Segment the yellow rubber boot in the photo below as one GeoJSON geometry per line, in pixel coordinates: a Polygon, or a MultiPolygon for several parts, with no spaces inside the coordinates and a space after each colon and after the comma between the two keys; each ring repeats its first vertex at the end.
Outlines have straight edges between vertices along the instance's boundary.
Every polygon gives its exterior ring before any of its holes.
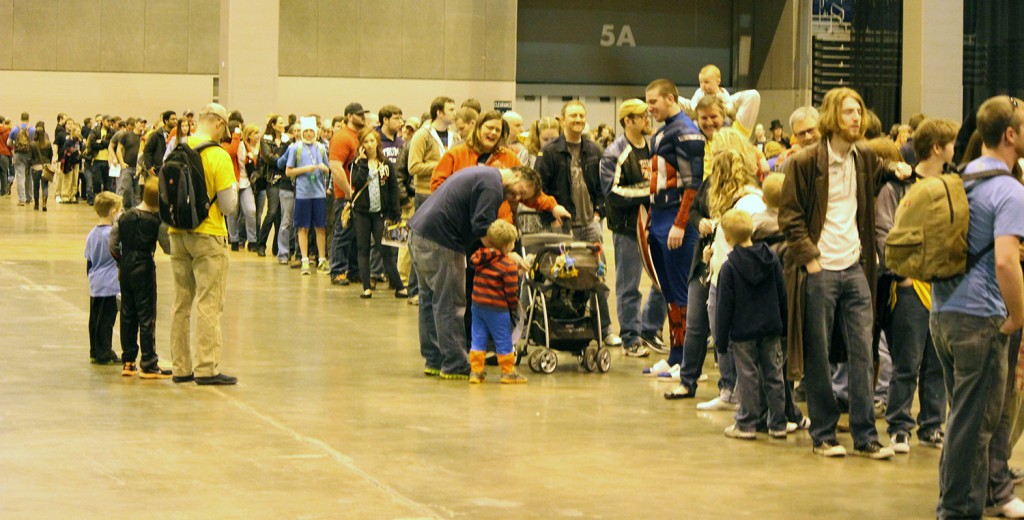
{"type": "Polygon", "coordinates": [[[502,373],[500,383],[503,384],[523,384],[527,383],[527,378],[516,371],[515,364],[515,354],[497,355],[499,365],[502,373]]]}
{"type": "Polygon", "coordinates": [[[484,382],[486,375],[484,369],[486,356],[486,352],[480,351],[470,351],[470,362],[471,372],[469,378],[469,382],[472,384],[479,384],[484,382]]]}

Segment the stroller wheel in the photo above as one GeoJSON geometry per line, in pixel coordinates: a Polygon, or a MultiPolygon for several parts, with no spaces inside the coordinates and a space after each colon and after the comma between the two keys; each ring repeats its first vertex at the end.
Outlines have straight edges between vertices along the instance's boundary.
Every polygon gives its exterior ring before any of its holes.
{"type": "Polygon", "coordinates": [[[581,356],[580,362],[584,369],[591,373],[598,369],[598,347],[591,345],[586,347],[581,356]]]}
{"type": "Polygon", "coordinates": [[[544,351],[540,349],[536,349],[528,356],[528,364],[531,370],[537,373],[541,372],[541,363],[544,353],[544,351]]]}
{"type": "Polygon", "coordinates": [[[597,352],[596,359],[597,370],[602,373],[606,373],[610,370],[611,362],[611,355],[609,350],[605,348],[599,348],[597,352]]]}
{"type": "Polygon", "coordinates": [[[553,373],[557,367],[558,363],[558,358],[554,351],[546,348],[542,353],[539,366],[542,372],[548,374],[553,373]]]}

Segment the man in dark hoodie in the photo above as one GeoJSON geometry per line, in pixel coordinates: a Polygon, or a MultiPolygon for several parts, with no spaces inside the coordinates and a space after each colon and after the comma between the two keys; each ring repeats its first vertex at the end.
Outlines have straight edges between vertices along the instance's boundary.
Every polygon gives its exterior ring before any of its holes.
{"type": "Polygon", "coordinates": [[[785,438],[787,434],[787,418],[785,412],[785,394],[782,371],[783,361],[780,338],[785,332],[787,305],[785,285],[781,263],[766,243],[754,245],[751,240],[753,225],[749,213],[734,209],[723,214],[721,225],[727,242],[733,249],[723,266],[719,276],[716,325],[714,333],[716,346],[719,350],[732,349],[737,373],[736,391],[740,404],[735,416],[736,423],[725,430],[726,437],[753,440],[763,407],[759,385],[762,380],[767,403],[769,435],[773,438],[785,438]]]}

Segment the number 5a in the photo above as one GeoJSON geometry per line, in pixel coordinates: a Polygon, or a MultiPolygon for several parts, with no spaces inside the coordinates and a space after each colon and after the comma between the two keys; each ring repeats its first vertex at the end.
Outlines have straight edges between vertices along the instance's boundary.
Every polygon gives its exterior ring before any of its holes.
{"type": "Polygon", "coordinates": [[[600,43],[601,47],[608,47],[615,46],[619,47],[624,46],[636,47],[635,40],[630,25],[623,25],[617,39],[615,33],[615,26],[612,24],[605,24],[602,28],[600,43]]]}

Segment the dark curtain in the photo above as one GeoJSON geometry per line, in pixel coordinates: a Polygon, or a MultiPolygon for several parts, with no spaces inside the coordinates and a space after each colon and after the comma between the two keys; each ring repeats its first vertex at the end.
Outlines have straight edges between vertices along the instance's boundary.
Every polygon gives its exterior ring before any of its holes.
{"type": "Polygon", "coordinates": [[[852,36],[851,45],[851,86],[861,94],[869,109],[873,110],[882,122],[883,132],[887,132],[891,124],[899,122],[901,112],[902,58],[902,34],[903,0],[856,0],[853,4],[852,36]]]}
{"type": "Polygon", "coordinates": [[[965,115],[974,111],[984,101],[990,97],[1001,94],[1011,94],[1018,97],[1024,97],[1024,2],[1017,0],[964,0],[964,25],[963,104],[965,115]]]}

